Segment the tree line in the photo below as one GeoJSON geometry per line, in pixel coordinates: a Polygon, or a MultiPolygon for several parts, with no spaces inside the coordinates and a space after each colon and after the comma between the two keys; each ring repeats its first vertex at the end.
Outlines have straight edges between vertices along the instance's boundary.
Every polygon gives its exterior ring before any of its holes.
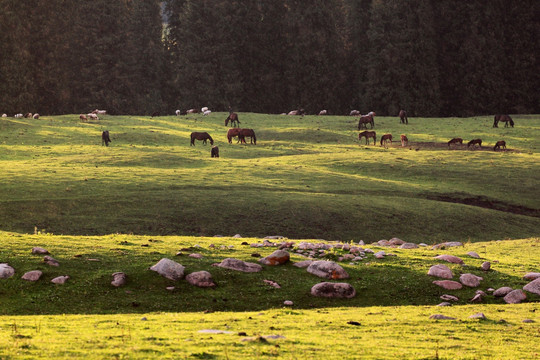
{"type": "Polygon", "coordinates": [[[533,0],[408,0],[272,0],[118,0],[0,0],[0,112],[80,113],[102,107],[115,114],[150,114],[157,111],[165,113],[207,106],[216,111],[226,110],[279,113],[301,108],[310,114],[326,108],[330,114],[346,114],[353,109],[385,115],[396,115],[402,107],[413,116],[464,116],[499,113],[539,113],[538,45],[540,2],[533,0]]]}

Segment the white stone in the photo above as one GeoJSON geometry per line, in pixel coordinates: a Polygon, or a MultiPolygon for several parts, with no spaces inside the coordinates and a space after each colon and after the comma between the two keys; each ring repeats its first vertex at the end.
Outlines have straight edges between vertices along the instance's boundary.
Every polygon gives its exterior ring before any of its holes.
{"type": "Polygon", "coordinates": [[[182,265],[172,260],[165,258],[163,258],[156,264],[149,269],[154,271],[164,277],[174,281],[180,280],[184,277],[184,273],[185,267],[182,265]]]}
{"type": "Polygon", "coordinates": [[[13,268],[6,263],[1,263],[0,266],[0,278],[9,278],[13,276],[15,272],[14,268],[13,268]]]}

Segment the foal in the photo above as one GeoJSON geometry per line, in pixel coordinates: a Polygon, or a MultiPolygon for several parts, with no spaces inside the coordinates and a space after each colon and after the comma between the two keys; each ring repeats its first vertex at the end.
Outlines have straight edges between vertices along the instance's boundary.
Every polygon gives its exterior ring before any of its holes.
{"type": "Polygon", "coordinates": [[[402,147],[404,147],[408,145],[408,139],[406,135],[403,134],[399,137],[401,137],[401,143],[402,147]]]}
{"type": "Polygon", "coordinates": [[[391,144],[392,142],[392,135],[390,134],[384,134],[381,138],[380,143],[382,147],[384,142],[385,149],[386,147],[387,149],[387,144],[389,140],[391,144]]]}
{"type": "Polygon", "coordinates": [[[495,145],[493,150],[496,151],[497,149],[501,150],[501,148],[504,149],[506,149],[506,142],[501,140],[502,141],[497,141],[495,145]]]}

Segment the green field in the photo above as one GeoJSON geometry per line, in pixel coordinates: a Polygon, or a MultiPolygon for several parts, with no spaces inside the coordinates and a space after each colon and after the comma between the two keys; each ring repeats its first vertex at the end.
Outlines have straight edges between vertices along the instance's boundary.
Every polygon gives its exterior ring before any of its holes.
{"type": "MultiPolygon", "coordinates": [[[[397,141],[389,148],[358,143],[355,118],[342,116],[302,117],[240,113],[241,126],[255,129],[258,145],[227,144],[224,112],[209,115],[157,117],[109,116],[95,122],[80,122],[78,115],[46,116],[38,120],[0,117],[0,261],[16,269],[15,277],[0,280],[0,359],[66,358],[117,359],[175,358],[198,359],[533,359],[540,357],[537,341],[540,331],[540,296],[528,293],[524,304],[509,305],[489,294],[480,305],[469,302],[477,289],[445,290],[432,284],[429,267],[442,263],[433,257],[444,253],[461,257],[467,266],[448,264],[456,276],[469,272],[484,277],[479,289],[524,286],[526,272],[540,272],[540,239],[539,162],[540,116],[514,116],[516,128],[492,128],[492,117],[433,119],[409,118],[409,125],[399,125],[399,118],[375,117],[378,140],[383,133],[406,134],[411,142],[404,148],[397,141]],[[276,249],[250,247],[268,235],[283,235],[298,245],[302,242],[367,242],[364,248],[396,254],[379,260],[370,254],[360,262],[340,261],[357,293],[353,299],[316,298],[309,294],[311,287],[323,280],[291,265],[267,266],[259,273],[248,274],[211,266],[229,257],[255,262],[276,249]],[[196,288],[183,280],[174,283],[147,269],[165,256],[186,266],[186,273],[209,270],[218,286],[213,289],[196,288]],[[426,246],[409,250],[376,246],[369,243],[394,237],[430,245],[446,241],[462,241],[465,246],[438,250],[426,246]],[[210,158],[210,144],[189,146],[191,131],[209,131],[220,150],[220,159],[210,158]],[[446,142],[454,137],[483,139],[483,149],[467,150],[467,146],[449,149],[446,142]],[[33,246],[45,247],[60,264],[57,268],[45,264],[42,257],[30,253],[33,246]],[[127,273],[129,282],[122,288],[111,287],[112,273],[119,271],[127,273]],[[22,273],[40,269],[44,276],[36,284],[21,280],[22,273]],[[452,307],[437,307],[446,292],[460,297],[452,307]],[[111,146],[101,146],[101,130],[111,131],[111,146]],[[497,140],[507,141],[508,151],[495,152],[491,149],[497,140]],[[71,277],[65,285],[51,284],[51,279],[64,274],[71,277]],[[444,314],[456,320],[429,320],[432,314],[444,314]],[[486,321],[468,318],[479,311],[486,315],[486,321]],[[266,278],[279,283],[280,290],[263,283],[266,278]],[[488,260],[493,268],[486,272],[479,267],[488,260]],[[480,260],[466,255],[470,251],[478,252],[480,260]],[[187,255],[192,252],[204,255],[200,260],[187,255]],[[219,330],[231,333],[217,334],[200,330],[219,330]],[[293,300],[293,306],[284,306],[284,300],[293,300]]],[[[326,251],[323,258],[337,261],[345,250],[326,251]]],[[[291,252],[291,263],[306,259],[291,252]]]]}

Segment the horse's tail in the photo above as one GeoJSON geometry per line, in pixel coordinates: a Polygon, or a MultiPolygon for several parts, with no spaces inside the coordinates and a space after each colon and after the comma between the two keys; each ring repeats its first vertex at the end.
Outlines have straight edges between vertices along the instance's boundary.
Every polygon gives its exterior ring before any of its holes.
{"type": "Polygon", "coordinates": [[[256,144],[256,136],[254,131],[252,131],[252,136],[255,146],[256,144]]]}
{"type": "Polygon", "coordinates": [[[194,134],[191,134],[190,139],[190,146],[193,145],[194,145],[194,134]]]}

